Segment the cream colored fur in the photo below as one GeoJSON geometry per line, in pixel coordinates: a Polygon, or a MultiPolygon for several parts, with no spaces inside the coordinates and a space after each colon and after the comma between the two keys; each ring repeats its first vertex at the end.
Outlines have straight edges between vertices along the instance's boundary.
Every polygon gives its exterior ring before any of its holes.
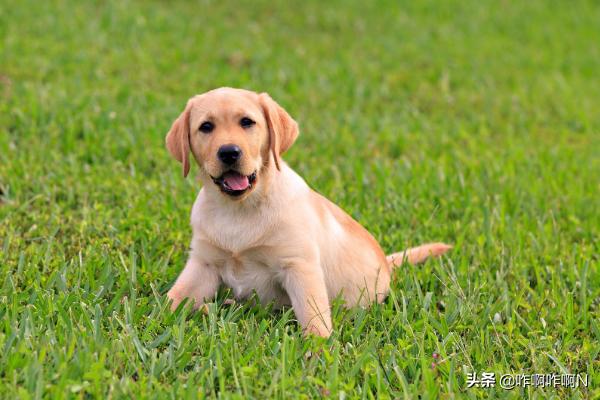
{"type": "Polygon", "coordinates": [[[306,333],[328,337],[332,330],[330,302],[340,294],[348,306],[367,306],[372,302],[382,302],[389,290],[392,268],[404,262],[415,263],[444,253],[451,247],[441,243],[428,244],[386,257],[375,239],[359,224],[338,207],[311,189],[279,156],[292,145],[298,133],[296,122],[267,95],[238,89],[222,88],[192,98],[167,135],[167,146],[175,158],[182,162],[184,175],[189,171],[188,151],[192,153],[199,167],[199,175],[204,184],[192,208],[191,221],[193,233],[188,261],[168,295],[174,310],[184,298],[192,298],[197,308],[212,299],[222,283],[231,288],[236,298],[245,299],[255,291],[261,302],[272,302],[277,306],[292,306],[299,323],[306,333]],[[238,198],[232,198],[220,190],[210,179],[221,174],[227,169],[217,159],[216,150],[227,142],[239,145],[244,155],[236,168],[246,176],[257,170],[257,179],[251,190],[238,198]],[[209,134],[200,133],[197,128],[207,119],[215,122],[215,130],[209,134]],[[250,129],[239,127],[239,119],[243,116],[250,116],[257,124],[250,129]]]}

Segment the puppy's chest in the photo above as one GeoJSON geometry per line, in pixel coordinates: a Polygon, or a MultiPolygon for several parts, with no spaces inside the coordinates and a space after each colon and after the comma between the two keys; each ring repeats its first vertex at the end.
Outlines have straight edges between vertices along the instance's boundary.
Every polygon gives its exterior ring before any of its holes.
{"type": "Polygon", "coordinates": [[[194,253],[198,254],[204,262],[208,263],[215,267],[219,274],[224,285],[232,289],[234,296],[239,299],[249,298],[255,291],[261,302],[267,303],[273,301],[277,304],[288,304],[287,297],[280,284],[282,271],[276,260],[269,246],[259,246],[246,249],[239,252],[234,252],[218,247],[205,241],[198,241],[194,253]]]}
{"type": "Polygon", "coordinates": [[[216,247],[232,254],[239,254],[251,248],[256,247],[263,243],[267,234],[270,229],[269,222],[254,215],[238,215],[216,211],[214,214],[204,213],[201,220],[197,222],[193,221],[194,229],[200,232],[200,236],[204,237],[216,247]]]}
{"type": "Polygon", "coordinates": [[[251,296],[255,290],[259,297],[263,301],[272,299],[274,294],[280,286],[278,277],[275,269],[268,265],[260,261],[251,258],[239,257],[231,257],[224,260],[221,266],[218,267],[224,284],[232,289],[236,298],[242,299],[251,296]]]}
{"type": "Polygon", "coordinates": [[[192,217],[192,224],[194,231],[194,238],[192,242],[193,251],[206,262],[216,267],[224,284],[232,290],[236,298],[241,299],[250,297],[255,290],[261,302],[275,301],[278,305],[290,303],[280,284],[281,270],[276,253],[276,241],[272,231],[274,221],[273,216],[258,212],[252,213],[231,213],[224,209],[216,207],[209,210],[200,208],[196,218],[192,217]]]}

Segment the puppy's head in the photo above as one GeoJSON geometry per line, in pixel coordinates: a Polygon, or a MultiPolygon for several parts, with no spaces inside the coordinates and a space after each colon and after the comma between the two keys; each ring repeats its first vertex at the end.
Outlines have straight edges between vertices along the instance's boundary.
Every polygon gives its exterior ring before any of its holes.
{"type": "Polygon", "coordinates": [[[166,137],[166,145],[172,156],[182,163],[184,178],[190,170],[189,153],[191,152],[200,168],[200,173],[206,185],[214,184],[225,196],[234,199],[244,199],[261,183],[261,177],[267,168],[280,169],[280,157],[293,143],[298,135],[298,125],[267,93],[260,94],[246,90],[229,88],[219,88],[191,98],[180,116],[176,119],[166,137]]]}

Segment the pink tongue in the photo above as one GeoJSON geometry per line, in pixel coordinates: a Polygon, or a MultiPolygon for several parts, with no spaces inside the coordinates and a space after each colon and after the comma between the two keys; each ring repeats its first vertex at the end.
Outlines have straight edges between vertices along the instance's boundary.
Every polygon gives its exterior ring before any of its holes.
{"type": "Polygon", "coordinates": [[[248,177],[237,173],[229,173],[224,177],[224,181],[230,189],[238,191],[247,189],[249,186],[249,182],[248,177]]]}

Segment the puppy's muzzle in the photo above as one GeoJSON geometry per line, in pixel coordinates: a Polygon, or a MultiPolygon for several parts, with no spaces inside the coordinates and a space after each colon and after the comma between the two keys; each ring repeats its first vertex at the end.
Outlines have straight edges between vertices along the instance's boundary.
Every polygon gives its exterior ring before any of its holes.
{"type": "Polygon", "coordinates": [[[211,177],[214,183],[220,188],[222,192],[233,197],[237,197],[253,189],[256,179],[256,171],[249,175],[244,175],[236,171],[230,170],[217,177],[211,177]]]}
{"type": "Polygon", "coordinates": [[[230,166],[236,163],[240,159],[242,155],[242,151],[238,145],[232,144],[228,144],[220,147],[217,152],[217,156],[221,162],[226,165],[230,166]]]}

